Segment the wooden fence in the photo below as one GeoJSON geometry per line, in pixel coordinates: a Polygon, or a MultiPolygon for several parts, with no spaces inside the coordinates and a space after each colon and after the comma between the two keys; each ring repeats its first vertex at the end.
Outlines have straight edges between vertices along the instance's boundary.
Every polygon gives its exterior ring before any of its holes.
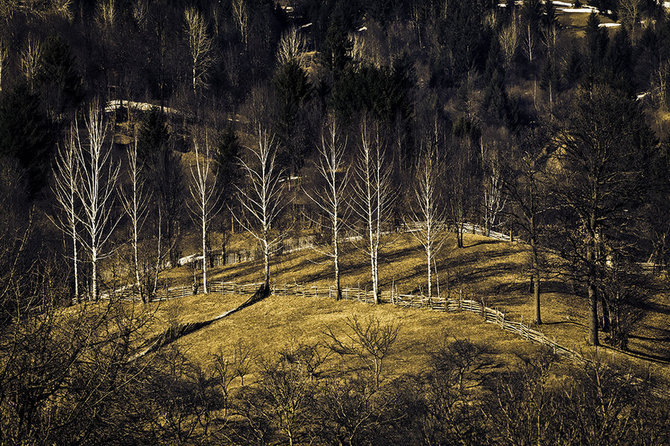
{"type": "MultiPolygon", "coordinates": [[[[453,312],[464,311],[480,315],[486,323],[494,324],[504,330],[517,335],[528,341],[549,347],[555,354],[582,362],[593,362],[579,353],[558,344],[555,339],[549,339],[545,334],[526,325],[522,321],[513,321],[504,313],[497,309],[487,307],[484,302],[471,299],[464,299],[461,294],[458,299],[438,297],[434,297],[430,299],[423,295],[401,294],[395,291],[380,291],[380,302],[407,308],[421,308],[447,312],[453,312]]],[[[272,294],[283,296],[296,296],[306,298],[335,298],[337,294],[336,287],[319,287],[293,283],[294,284],[273,285],[271,289],[272,294]]],[[[261,283],[240,284],[228,281],[210,281],[209,288],[210,293],[227,294],[254,294],[259,288],[261,283]]],[[[159,290],[154,299],[160,301],[195,295],[203,291],[201,287],[195,289],[191,286],[185,286],[165,287],[159,290]]],[[[342,298],[346,300],[357,301],[365,303],[374,303],[374,292],[358,288],[342,288],[342,298]]],[[[115,297],[131,300],[138,300],[137,296],[132,294],[133,287],[125,287],[114,292],[115,297]]],[[[670,393],[667,389],[655,387],[653,391],[655,395],[665,398],[670,398],[670,393]]],[[[642,380],[637,378],[637,383],[642,380]]]]}
{"type": "MultiPolygon", "coordinates": [[[[497,325],[502,329],[515,334],[531,342],[548,346],[558,355],[576,357],[583,359],[580,354],[560,345],[553,339],[548,338],[545,334],[529,327],[521,321],[513,321],[500,310],[488,307],[483,303],[472,299],[435,297],[430,299],[425,296],[409,294],[401,294],[394,291],[382,291],[380,295],[380,301],[401,307],[416,308],[424,308],[446,312],[464,311],[481,315],[485,322],[497,325]]],[[[292,295],[307,298],[311,297],[318,298],[335,298],[337,292],[334,287],[322,288],[297,284],[286,284],[279,286],[274,286],[272,290],[275,295],[292,295]]],[[[370,303],[374,303],[374,292],[357,288],[342,288],[342,299],[370,303]]]]}
{"type": "MultiPolygon", "coordinates": [[[[580,354],[558,344],[554,339],[550,339],[544,334],[527,326],[521,321],[513,321],[500,310],[487,307],[484,303],[472,299],[435,297],[430,299],[423,295],[401,294],[396,291],[381,291],[380,296],[380,302],[408,308],[424,308],[437,311],[450,312],[463,311],[481,315],[485,322],[497,325],[502,329],[520,336],[529,341],[547,346],[553,350],[556,354],[582,358],[580,354]]],[[[337,293],[334,287],[320,287],[293,283],[294,284],[273,285],[272,294],[286,296],[290,295],[306,298],[335,298],[337,293]]],[[[262,283],[256,283],[240,284],[228,281],[210,281],[208,290],[210,293],[227,294],[250,294],[255,292],[262,283]]],[[[196,295],[202,293],[202,285],[183,285],[179,286],[159,288],[152,301],[162,301],[196,295]]],[[[374,292],[367,290],[351,287],[342,289],[342,298],[346,300],[357,301],[365,303],[374,303],[374,292]]],[[[138,300],[131,286],[115,291],[115,297],[126,300],[138,300]]]]}

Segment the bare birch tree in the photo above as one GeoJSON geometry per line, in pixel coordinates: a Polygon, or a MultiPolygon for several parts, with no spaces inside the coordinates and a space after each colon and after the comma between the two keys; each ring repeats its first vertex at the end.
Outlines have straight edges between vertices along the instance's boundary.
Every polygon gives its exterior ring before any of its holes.
{"type": "Polygon", "coordinates": [[[321,214],[325,216],[328,221],[327,225],[332,235],[332,251],[327,253],[333,260],[336,287],[337,291],[336,299],[340,300],[342,295],[339,264],[340,256],[340,239],[344,221],[346,217],[345,200],[345,193],[349,180],[349,169],[344,166],[344,158],[347,142],[342,140],[338,134],[336,122],[333,120],[324,131],[321,138],[321,143],[318,148],[320,157],[316,164],[319,175],[325,183],[324,187],[312,194],[307,191],[307,196],[315,203],[321,214]]]}
{"type": "Polygon", "coordinates": [[[26,47],[22,52],[20,61],[21,63],[21,68],[31,90],[34,90],[35,81],[40,65],[42,54],[42,46],[40,42],[29,36],[26,47]]]}
{"type": "Polygon", "coordinates": [[[384,161],[385,153],[377,125],[374,126],[374,137],[370,135],[366,118],[364,118],[361,127],[361,142],[359,158],[354,185],[354,190],[356,197],[354,201],[354,210],[365,223],[367,232],[367,245],[365,249],[370,257],[372,285],[375,303],[380,303],[378,262],[383,226],[390,214],[394,196],[390,176],[391,172],[384,161]]]}
{"type": "Polygon", "coordinates": [[[139,244],[139,235],[146,220],[148,213],[148,204],[150,200],[150,194],[145,189],[145,181],[143,177],[141,165],[138,162],[138,141],[136,135],[134,145],[127,147],[128,174],[130,181],[129,188],[121,193],[121,199],[123,207],[130,221],[132,237],[131,241],[133,253],[133,272],[135,280],[135,285],[144,303],[148,301],[148,294],[142,285],[140,277],[139,244]]]}
{"type": "Polygon", "coordinates": [[[292,27],[283,33],[282,34],[278,44],[277,55],[277,60],[280,65],[282,65],[291,61],[296,61],[303,69],[307,67],[305,65],[304,54],[307,48],[306,40],[303,34],[295,27],[292,27]]]}
{"type": "Polygon", "coordinates": [[[117,8],[115,0],[104,0],[97,4],[96,11],[96,20],[101,28],[106,31],[111,30],[114,26],[116,22],[117,16],[117,8]]]}
{"type": "Polygon", "coordinates": [[[78,302],[80,296],[79,292],[78,255],[78,240],[79,236],[77,228],[77,198],[79,159],[77,152],[78,148],[75,142],[75,127],[70,130],[69,139],[59,148],[55,158],[54,171],[54,183],[52,189],[57,205],[62,213],[51,218],[52,221],[72,243],[72,257],[74,288],[74,298],[78,302]]]}
{"type": "Polygon", "coordinates": [[[206,87],[210,69],[214,59],[211,37],[207,34],[207,26],[204,18],[195,8],[190,7],[185,10],[184,14],[186,25],[185,30],[187,35],[191,70],[192,89],[194,94],[198,93],[196,89],[206,87]]]}
{"type": "MultiPolygon", "coordinates": [[[[535,26],[528,20],[523,31],[523,51],[527,58],[530,65],[533,65],[537,57],[538,45],[535,26]]],[[[533,84],[533,98],[534,106],[537,107],[536,99],[537,93],[537,77],[535,74],[533,84]]]]}
{"type": "Polygon", "coordinates": [[[444,171],[444,166],[440,159],[435,144],[428,144],[424,151],[418,165],[414,190],[416,207],[412,209],[411,216],[416,228],[412,233],[423,246],[426,254],[427,278],[427,295],[429,302],[432,297],[432,272],[435,261],[434,257],[446,240],[446,236],[439,239],[438,232],[445,228],[446,213],[440,196],[438,180],[440,173],[444,171]]]}
{"type": "Polygon", "coordinates": [[[258,131],[258,144],[256,148],[249,148],[249,161],[239,159],[247,180],[246,187],[237,186],[239,202],[244,212],[245,216],[233,213],[234,217],[241,226],[261,244],[264,258],[264,280],[266,289],[269,289],[270,277],[270,257],[281,239],[280,235],[272,236],[271,231],[286,203],[280,181],[281,172],[275,163],[276,149],[273,136],[271,136],[259,126],[258,131]]]}
{"type": "Polygon", "coordinates": [[[499,158],[499,151],[495,149],[497,143],[494,139],[494,142],[489,144],[481,143],[481,158],[484,175],[482,187],[483,191],[483,213],[484,227],[487,237],[491,230],[497,226],[500,215],[502,214],[506,204],[506,198],[503,192],[503,182],[501,165],[499,158]]]}
{"type": "Polygon", "coordinates": [[[248,23],[249,17],[247,5],[246,0],[232,0],[232,9],[234,18],[239,31],[241,36],[242,41],[246,49],[248,43],[248,23]]]}
{"type": "Polygon", "coordinates": [[[505,68],[509,68],[519,45],[520,34],[519,29],[519,20],[518,16],[515,12],[508,25],[502,27],[498,36],[500,47],[502,51],[505,65],[505,68]]]}
{"type": "Polygon", "coordinates": [[[78,183],[77,196],[81,202],[82,212],[78,219],[84,229],[84,234],[81,234],[80,241],[88,255],[91,266],[90,291],[90,298],[97,301],[98,295],[98,282],[97,278],[99,262],[110,254],[105,250],[105,246],[112,234],[119,220],[112,215],[114,200],[114,193],[119,173],[119,166],[111,161],[112,142],[105,149],[105,141],[107,125],[104,121],[103,116],[96,101],[89,107],[88,114],[85,118],[86,129],[88,136],[88,143],[83,146],[78,128],[75,128],[78,162],[81,167],[77,179],[78,183]]]}
{"type": "Polygon", "coordinates": [[[206,295],[208,293],[207,280],[207,249],[208,245],[207,241],[209,225],[212,220],[216,215],[219,209],[219,201],[215,184],[215,177],[210,154],[209,144],[206,139],[205,146],[205,152],[201,154],[197,142],[194,143],[195,159],[195,168],[192,164],[190,168],[191,177],[191,181],[189,189],[192,201],[188,202],[188,206],[195,218],[197,219],[201,229],[202,269],[203,290],[206,295]]]}

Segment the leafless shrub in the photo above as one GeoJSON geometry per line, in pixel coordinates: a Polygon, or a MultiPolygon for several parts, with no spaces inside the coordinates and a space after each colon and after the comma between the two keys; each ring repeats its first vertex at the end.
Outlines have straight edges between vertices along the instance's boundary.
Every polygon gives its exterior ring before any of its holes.
{"type": "Polygon", "coordinates": [[[345,324],[349,331],[339,336],[335,334],[331,328],[327,328],[324,334],[328,337],[328,347],[334,352],[342,356],[356,356],[373,375],[375,388],[378,388],[383,370],[384,359],[388,356],[397,339],[400,327],[397,323],[382,323],[377,317],[371,317],[364,321],[360,321],[356,316],[347,319],[345,324]]]}

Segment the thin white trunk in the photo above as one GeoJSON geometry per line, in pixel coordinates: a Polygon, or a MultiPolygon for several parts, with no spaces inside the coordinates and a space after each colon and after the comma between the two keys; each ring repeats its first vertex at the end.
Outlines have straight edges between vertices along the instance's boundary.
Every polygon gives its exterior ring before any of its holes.
{"type": "Polygon", "coordinates": [[[219,199],[214,182],[208,141],[205,142],[205,153],[200,154],[198,144],[194,144],[195,152],[195,168],[191,167],[191,180],[190,190],[193,204],[189,202],[189,207],[193,215],[197,219],[201,229],[202,269],[203,290],[206,295],[208,293],[207,276],[207,231],[210,223],[219,210],[219,199]]]}
{"type": "Polygon", "coordinates": [[[340,228],[346,216],[346,208],[343,207],[345,191],[348,184],[349,172],[344,166],[343,159],[346,147],[346,141],[342,143],[338,137],[336,121],[332,121],[327,127],[322,135],[319,150],[320,156],[317,162],[318,173],[327,185],[321,189],[316,191],[312,194],[309,190],[304,192],[317,207],[321,215],[326,217],[328,224],[323,224],[321,217],[317,221],[322,227],[328,226],[332,234],[332,251],[324,254],[333,258],[335,281],[337,292],[337,299],[341,299],[341,288],[339,258],[339,246],[340,228]],[[343,172],[338,180],[338,172],[343,172]]]}
{"type": "Polygon", "coordinates": [[[77,243],[76,226],[76,222],[73,218],[72,227],[73,263],[74,288],[75,301],[79,302],[80,297],[79,288],[78,265],[78,250],[77,243]]]}
{"type": "Polygon", "coordinates": [[[429,302],[433,295],[432,286],[432,272],[436,254],[446,239],[436,240],[439,225],[445,221],[446,213],[442,205],[439,201],[438,184],[438,177],[443,170],[443,165],[438,157],[439,153],[436,149],[437,141],[437,136],[434,143],[426,148],[417,167],[417,178],[415,182],[415,190],[416,204],[413,208],[411,215],[417,230],[412,233],[423,246],[426,254],[427,291],[429,302]]]}
{"type": "Polygon", "coordinates": [[[371,274],[372,285],[375,303],[380,303],[379,276],[378,258],[384,220],[391,210],[392,198],[392,190],[389,177],[390,173],[383,161],[384,155],[378,128],[376,130],[374,145],[370,139],[367,128],[367,123],[364,119],[361,128],[361,143],[360,158],[357,173],[357,180],[355,184],[355,191],[357,198],[354,203],[356,212],[367,226],[367,252],[370,256],[371,274]]]}
{"type": "Polygon", "coordinates": [[[53,223],[68,237],[71,239],[74,282],[74,300],[78,302],[80,297],[79,288],[78,261],[78,246],[77,213],[76,202],[77,194],[78,156],[76,152],[79,148],[75,143],[74,136],[74,129],[71,129],[70,136],[64,145],[60,147],[56,155],[53,192],[57,203],[64,215],[51,218],[53,223]]]}
{"type": "Polygon", "coordinates": [[[111,143],[106,150],[104,144],[107,126],[103,121],[103,117],[96,102],[90,108],[85,120],[88,137],[88,142],[87,146],[82,146],[76,124],[75,131],[78,161],[81,167],[78,176],[78,182],[77,195],[82,204],[83,215],[77,217],[84,229],[87,237],[81,237],[80,242],[89,253],[92,275],[90,281],[91,299],[97,300],[99,289],[97,278],[99,261],[109,255],[103,248],[111,236],[119,220],[112,217],[114,194],[119,172],[119,166],[112,163],[111,158],[111,143]]]}
{"type": "Polygon", "coordinates": [[[275,152],[274,139],[259,127],[258,136],[258,148],[249,148],[250,158],[253,163],[240,159],[242,167],[246,174],[248,184],[247,188],[237,187],[240,206],[246,215],[242,216],[232,212],[232,215],[245,230],[256,239],[263,249],[264,259],[264,277],[265,285],[269,287],[270,279],[270,256],[281,239],[281,234],[271,239],[271,231],[273,224],[277,221],[287,202],[284,198],[284,190],[279,181],[281,173],[275,166],[275,152]]]}

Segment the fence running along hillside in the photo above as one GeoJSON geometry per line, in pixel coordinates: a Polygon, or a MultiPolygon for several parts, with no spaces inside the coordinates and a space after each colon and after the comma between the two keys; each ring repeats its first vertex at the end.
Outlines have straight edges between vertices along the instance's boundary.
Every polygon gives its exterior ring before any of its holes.
{"type": "MultiPolygon", "coordinates": [[[[497,325],[504,330],[518,335],[531,342],[548,346],[558,355],[578,357],[583,360],[580,354],[558,344],[554,339],[550,339],[544,334],[527,326],[522,322],[513,321],[500,310],[487,307],[483,302],[459,297],[459,299],[439,297],[428,298],[422,295],[402,294],[395,291],[381,291],[380,296],[380,302],[408,308],[424,308],[437,311],[450,312],[464,311],[481,315],[485,322],[497,325]]],[[[310,286],[294,283],[295,284],[273,285],[272,294],[284,296],[296,296],[306,298],[335,298],[337,293],[334,287],[324,287],[310,286]]],[[[208,292],[220,294],[247,294],[254,293],[262,283],[238,284],[230,281],[210,281],[208,292]]],[[[188,285],[159,289],[152,301],[161,301],[175,299],[200,294],[203,288],[188,285]]],[[[342,288],[342,298],[346,300],[357,301],[365,303],[374,303],[374,292],[357,288],[342,288]]],[[[133,294],[132,288],[128,288],[116,292],[116,298],[131,300],[138,299],[133,294]]]]}
{"type": "MultiPolygon", "coordinates": [[[[402,294],[395,291],[381,291],[380,296],[380,302],[407,308],[428,309],[445,312],[453,312],[464,311],[480,315],[486,323],[495,324],[503,330],[513,333],[531,342],[548,347],[557,355],[579,361],[583,363],[593,363],[590,359],[575,351],[558,344],[555,339],[550,339],[543,333],[527,326],[521,321],[514,321],[510,319],[500,310],[487,307],[483,301],[479,302],[471,299],[464,299],[461,294],[458,299],[438,297],[428,298],[422,295],[402,294]]],[[[271,286],[271,294],[283,296],[294,296],[306,298],[335,298],[337,294],[336,287],[326,287],[308,286],[301,284],[293,284],[275,285],[271,286]]],[[[262,283],[239,284],[228,281],[210,281],[209,286],[210,293],[225,294],[251,294],[256,293],[262,283]]],[[[188,296],[197,295],[202,289],[195,289],[191,286],[178,286],[160,290],[153,301],[160,301],[188,296]]],[[[358,288],[342,288],[342,299],[370,304],[374,303],[374,292],[358,288]]],[[[132,295],[132,287],[115,291],[114,296],[121,299],[138,300],[136,296],[132,295]]],[[[670,393],[666,389],[654,386],[653,393],[659,397],[670,398],[670,393]]],[[[634,378],[638,384],[643,381],[639,378],[634,378]]]]}

